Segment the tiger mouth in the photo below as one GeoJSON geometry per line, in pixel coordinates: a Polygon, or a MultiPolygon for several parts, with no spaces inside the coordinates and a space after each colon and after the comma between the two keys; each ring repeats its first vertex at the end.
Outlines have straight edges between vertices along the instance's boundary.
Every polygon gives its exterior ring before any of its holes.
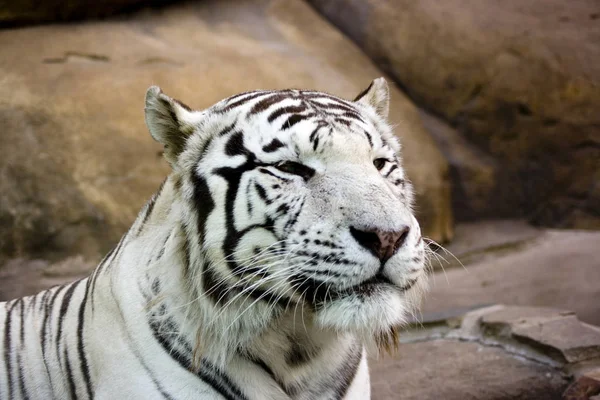
{"type": "Polygon", "coordinates": [[[401,292],[405,292],[411,289],[416,283],[418,279],[412,279],[408,281],[405,285],[401,286],[396,285],[388,278],[381,274],[377,274],[363,282],[350,288],[348,292],[358,293],[362,295],[368,296],[383,288],[387,287],[385,286],[391,287],[401,292]]]}

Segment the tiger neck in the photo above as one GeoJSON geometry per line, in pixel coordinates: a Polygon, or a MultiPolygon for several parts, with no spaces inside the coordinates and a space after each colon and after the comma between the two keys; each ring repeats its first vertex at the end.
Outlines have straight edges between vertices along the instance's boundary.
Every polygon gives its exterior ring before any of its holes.
{"type": "MultiPolygon", "coordinates": [[[[256,301],[250,298],[240,302],[232,301],[238,293],[231,296],[221,293],[229,301],[219,301],[219,297],[210,294],[221,281],[220,277],[207,287],[206,262],[199,248],[190,238],[185,225],[184,209],[175,195],[175,185],[171,176],[163,185],[160,190],[140,214],[130,231],[136,233],[135,237],[129,238],[131,253],[145,255],[139,261],[143,266],[137,265],[136,284],[140,291],[140,309],[147,313],[148,326],[155,337],[170,354],[174,355],[182,366],[191,370],[200,368],[203,362],[210,362],[222,368],[226,367],[235,359],[261,360],[273,370],[290,371],[290,365],[303,364],[312,357],[328,349],[340,352],[349,346],[355,348],[357,343],[351,337],[321,330],[313,325],[310,310],[294,304],[286,310],[263,301],[256,301]]],[[[219,287],[220,291],[227,291],[227,287],[219,287]]]]}

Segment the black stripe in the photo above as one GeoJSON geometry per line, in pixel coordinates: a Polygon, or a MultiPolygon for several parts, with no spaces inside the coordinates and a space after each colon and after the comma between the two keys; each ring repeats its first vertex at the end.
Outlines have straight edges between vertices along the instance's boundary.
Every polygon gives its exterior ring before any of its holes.
{"type": "Polygon", "coordinates": [[[272,176],[276,178],[285,182],[290,182],[290,179],[280,176],[269,170],[265,168],[259,168],[259,172],[267,174],[272,176]]]}
{"type": "MultiPolygon", "coordinates": [[[[62,299],[59,311],[56,341],[56,348],[55,348],[58,360],[61,360],[60,353],[61,344],[63,340],[63,323],[70,304],[71,299],[74,291],[81,281],[81,280],[70,284],[67,289],[62,299]]],[[[66,345],[63,353],[66,370],[70,390],[71,389],[69,398],[77,397],[77,394],[75,390],[74,385],[70,363],[67,352],[67,347],[66,345]]]]}
{"type": "Polygon", "coordinates": [[[16,306],[20,304],[24,300],[20,299],[16,299],[10,307],[9,306],[10,302],[4,304],[7,309],[4,330],[4,359],[7,373],[8,383],[8,390],[9,398],[14,398],[13,391],[13,387],[12,364],[12,355],[13,351],[12,347],[12,335],[11,331],[12,323],[12,314],[16,306]]]}
{"type": "Polygon", "coordinates": [[[264,146],[263,146],[262,150],[265,152],[269,153],[274,152],[280,148],[285,147],[285,146],[279,139],[275,138],[268,144],[264,146]]]}
{"type": "Polygon", "coordinates": [[[158,190],[151,198],[146,205],[144,215],[136,233],[136,235],[139,235],[142,231],[150,216],[151,215],[157,199],[161,192],[164,186],[165,182],[166,181],[163,181],[160,186],[158,190]]]}
{"type": "Polygon", "coordinates": [[[289,94],[285,94],[280,92],[275,92],[272,96],[268,97],[257,102],[252,108],[247,115],[253,115],[267,110],[272,105],[288,98],[290,98],[289,94]]]}
{"type": "MultiPolygon", "coordinates": [[[[235,122],[230,125],[226,127],[221,131],[218,134],[219,137],[221,137],[226,135],[233,131],[236,125],[236,122],[235,122]]],[[[208,146],[208,144],[205,144],[201,153],[203,153],[207,150],[208,146]]]]}
{"type": "Polygon", "coordinates": [[[262,96],[269,94],[273,92],[255,92],[246,97],[236,101],[230,103],[219,111],[223,113],[231,110],[248,102],[249,101],[262,96]]]}
{"type": "Polygon", "coordinates": [[[93,398],[91,385],[91,381],[88,363],[84,347],[83,336],[85,313],[85,309],[87,302],[88,291],[91,283],[89,277],[86,283],[86,287],[82,301],[79,309],[78,322],[77,333],[78,347],[77,345],[78,352],[78,356],[80,360],[80,366],[82,373],[87,393],[89,399],[93,398]]]}
{"type": "Polygon", "coordinates": [[[398,166],[394,164],[390,167],[390,169],[385,175],[386,178],[389,177],[390,174],[397,169],[398,169],[398,166]]]}
{"type": "Polygon", "coordinates": [[[225,151],[226,155],[230,156],[243,155],[248,153],[248,150],[244,146],[244,136],[242,131],[237,131],[231,136],[227,142],[225,147],[225,151]]]}
{"type": "Polygon", "coordinates": [[[68,353],[68,348],[66,345],[64,351],[63,355],[65,362],[66,371],[69,393],[69,398],[71,399],[72,398],[77,399],[77,393],[74,379],[72,370],[68,353]]]}
{"type": "Polygon", "coordinates": [[[339,124],[344,125],[347,127],[350,127],[351,123],[351,121],[346,120],[348,119],[340,118],[335,118],[334,121],[339,124]]]}
{"type": "Polygon", "coordinates": [[[337,110],[344,111],[344,114],[351,114],[355,116],[355,118],[362,120],[362,118],[359,111],[355,108],[340,102],[328,103],[321,103],[315,100],[310,101],[312,104],[316,104],[319,108],[327,110],[337,110]]]}
{"type": "Polygon", "coordinates": [[[282,125],[281,130],[286,130],[292,127],[296,124],[302,121],[315,116],[314,112],[307,114],[294,114],[289,117],[282,125]]]}
{"type": "Polygon", "coordinates": [[[288,386],[283,381],[279,379],[271,368],[260,358],[254,355],[245,353],[240,355],[240,356],[251,362],[264,371],[281,389],[285,393],[292,398],[299,392],[299,388],[292,386],[288,386]]]}
{"type": "MultiPolygon", "coordinates": [[[[227,376],[206,360],[202,360],[200,370],[196,375],[227,400],[247,400],[246,396],[240,390],[227,376]]],[[[160,332],[160,323],[156,320],[150,319],[149,324],[155,338],[170,357],[174,359],[183,368],[189,371],[192,371],[192,361],[190,357],[192,350],[188,343],[182,343],[187,353],[184,353],[175,347],[174,341],[180,336],[175,332],[177,328],[172,329],[169,334],[165,335],[160,332]]]]}
{"type": "Polygon", "coordinates": [[[319,351],[318,347],[310,348],[299,344],[296,338],[292,336],[288,336],[288,340],[290,343],[290,349],[287,353],[285,357],[286,363],[291,367],[298,367],[311,361],[311,359],[317,356],[319,351]]]}
{"type": "Polygon", "coordinates": [[[271,123],[275,121],[276,119],[285,114],[296,114],[304,111],[308,108],[306,106],[301,104],[302,105],[294,106],[288,106],[280,108],[271,113],[268,118],[268,122],[271,123]]]}
{"type": "Polygon", "coordinates": [[[132,339],[128,333],[128,340],[126,344],[129,349],[135,356],[142,367],[150,377],[157,391],[167,400],[176,400],[168,394],[156,378],[153,373],[144,361],[137,350],[131,346],[132,339]]]}
{"type": "Polygon", "coordinates": [[[57,336],[57,352],[59,352],[60,341],[62,334],[62,326],[64,321],[64,317],[69,307],[72,296],[74,291],[78,285],[81,281],[81,280],[70,284],[62,299],[61,304],[59,311],[58,321],[57,336]]]}
{"type": "Polygon", "coordinates": [[[199,239],[199,244],[202,245],[204,241],[205,225],[208,217],[214,208],[215,206],[209,187],[205,178],[196,173],[192,172],[191,178],[194,190],[194,196],[193,194],[195,208],[198,215],[197,218],[197,227],[199,239]]]}
{"type": "Polygon", "coordinates": [[[97,269],[100,273],[101,272],[109,266],[111,265],[114,260],[118,257],[119,253],[125,242],[127,237],[127,232],[126,234],[122,236],[120,240],[115,249],[112,250],[98,267],[97,269]]]}
{"type": "Polygon", "coordinates": [[[333,294],[326,284],[321,281],[317,280],[312,277],[307,277],[303,275],[295,274],[289,278],[290,284],[296,288],[298,293],[304,293],[305,297],[304,300],[313,305],[321,305],[327,298],[331,299],[333,294]]]}
{"type": "Polygon", "coordinates": [[[204,293],[208,295],[211,300],[216,304],[226,304],[228,297],[228,292],[229,288],[227,284],[219,278],[209,265],[208,263],[204,263],[202,270],[202,282],[204,293]]]}
{"type": "Polygon", "coordinates": [[[48,332],[51,327],[52,320],[49,321],[49,317],[50,318],[54,309],[54,303],[57,297],[61,291],[67,287],[67,285],[62,286],[58,287],[50,299],[45,308],[45,312],[42,325],[41,337],[42,341],[42,355],[43,361],[47,370],[48,370],[46,355],[46,350],[48,338],[48,332]]]}
{"type": "Polygon", "coordinates": [[[355,102],[358,101],[368,93],[372,87],[373,86],[373,82],[371,82],[369,86],[357,95],[355,99],[354,100],[355,102]]]}
{"type": "Polygon", "coordinates": [[[304,204],[306,199],[302,199],[302,202],[298,208],[297,206],[296,212],[289,218],[284,227],[284,231],[286,231],[286,232],[296,223],[299,216],[303,209],[304,204]]]}
{"type": "MultiPolygon", "coordinates": [[[[190,248],[190,244],[186,229],[185,227],[181,227],[184,237],[184,241],[182,246],[183,254],[183,273],[186,283],[190,274],[191,259],[190,248]]],[[[158,290],[156,294],[154,295],[158,294],[158,290]]]]}
{"type": "Polygon", "coordinates": [[[338,400],[342,400],[345,396],[355,377],[362,358],[362,348],[359,350],[353,349],[335,377],[334,386],[335,395],[334,399],[338,400]]]}
{"type": "Polygon", "coordinates": [[[272,203],[272,202],[268,197],[265,188],[257,182],[255,182],[254,186],[260,198],[268,205],[272,203]]]}
{"type": "Polygon", "coordinates": [[[366,136],[370,146],[372,149],[373,145],[372,137],[366,130],[364,131],[363,131],[365,135],[366,136]]]}
{"type": "Polygon", "coordinates": [[[24,375],[22,357],[26,351],[25,346],[25,305],[24,300],[21,302],[20,313],[20,332],[19,336],[20,342],[20,350],[17,355],[18,370],[19,376],[19,387],[21,395],[25,400],[29,400],[29,396],[26,388],[24,379],[25,379],[24,375]]]}
{"type": "Polygon", "coordinates": [[[224,100],[227,101],[229,103],[236,99],[237,99],[246,95],[257,93],[265,94],[272,93],[272,91],[266,90],[257,90],[253,91],[248,91],[236,94],[231,96],[224,100]]]}
{"type": "Polygon", "coordinates": [[[228,400],[247,400],[246,396],[241,391],[229,378],[229,377],[220,371],[206,360],[202,360],[202,368],[198,375],[206,382],[208,383],[220,393],[228,400]]]}
{"type": "Polygon", "coordinates": [[[346,100],[340,98],[323,92],[302,92],[302,97],[306,99],[316,100],[323,99],[327,99],[340,104],[342,105],[346,105],[350,107],[354,107],[354,105],[350,102],[346,100]]]}

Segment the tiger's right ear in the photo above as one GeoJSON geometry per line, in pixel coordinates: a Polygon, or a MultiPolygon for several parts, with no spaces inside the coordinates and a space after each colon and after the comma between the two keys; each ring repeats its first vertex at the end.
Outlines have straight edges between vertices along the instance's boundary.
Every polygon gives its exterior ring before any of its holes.
{"type": "Polygon", "coordinates": [[[145,108],[145,118],[146,124],[153,138],[164,146],[164,155],[168,162],[172,165],[176,163],[178,155],[183,151],[187,138],[194,132],[198,118],[194,118],[197,113],[193,111],[186,105],[164,94],[158,86],[152,86],[146,91],[145,108]]]}

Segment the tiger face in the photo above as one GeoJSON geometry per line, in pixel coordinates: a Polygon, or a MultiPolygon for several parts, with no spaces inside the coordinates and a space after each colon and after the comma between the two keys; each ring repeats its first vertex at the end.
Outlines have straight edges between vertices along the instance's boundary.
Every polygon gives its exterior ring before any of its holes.
{"type": "Polygon", "coordinates": [[[380,77],[352,102],[319,92],[295,90],[249,92],[228,98],[203,111],[194,111],[165,95],[156,86],[148,90],[146,101],[146,121],[154,138],[165,145],[165,156],[172,166],[180,191],[183,223],[194,238],[192,245],[204,262],[194,265],[197,291],[206,295],[215,307],[258,303],[279,310],[302,307],[317,325],[327,329],[356,332],[368,336],[384,334],[403,323],[424,289],[424,245],[419,225],[412,212],[413,189],[404,172],[399,153],[400,147],[386,120],[388,111],[388,85],[380,77]]]}

